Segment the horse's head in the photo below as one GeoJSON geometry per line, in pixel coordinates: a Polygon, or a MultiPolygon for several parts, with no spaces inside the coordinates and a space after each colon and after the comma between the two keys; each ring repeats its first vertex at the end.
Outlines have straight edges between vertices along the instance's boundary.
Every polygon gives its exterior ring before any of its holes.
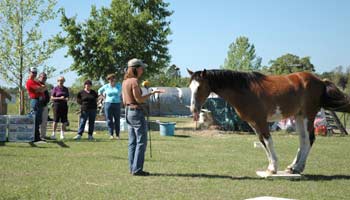
{"type": "Polygon", "coordinates": [[[188,69],[187,70],[188,72],[191,76],[190,82],[191,96],[191,102],[190,109],[193,114],[194,120],[197,121],[199,117],[199,113],[201,109],[202,104],[204,103],[206,99],[209,95],[211,91],[209,85],[209,83],[207,79],[207,73],[205,69],[202,71],[193,72],[188,69]]]}

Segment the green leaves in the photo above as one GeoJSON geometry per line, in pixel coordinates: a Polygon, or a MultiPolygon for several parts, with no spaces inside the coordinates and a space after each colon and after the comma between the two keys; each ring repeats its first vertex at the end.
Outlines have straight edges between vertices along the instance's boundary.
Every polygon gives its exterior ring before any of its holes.
{"type": "Polygon", "coordinates": [[[169,22],[167,18],[173,13],[167,10],[168,3],[158,0],[150,0],[146,1],[134,0],[113,0],[109,9],[104,7],[98,10],[94,7],[91,8],[90,16],[85,22],[77,23],[75,17],[69,18],[62,11],[62,16],[61,25],[66,34],[65,36],[60,36],[59,40],[68,47],[68,55],[73,56],[74,62],[70,68],[79,74],[97,80],[105,78],[108,73],[116,73],[119,80],[122,80],[126,66],[127,61],[132,58],[139,58],[149,65],[145,74],[146,76],[158,72],[167,65],[170,59],[167,46],[169,43],[167,37],[170,33],[169,22]]]}
{"type": "MultiPolygon", "coordinates": [[[[57,1],[54,0],[1,0],[0,3],[0,77],[5,80],[8,84],[17,86],[21,92],[23,89],[24,82],[30,67],[41,67],[49,76],[55,69],[55,68],[46,64],[45,61],[52,55],[54,51],[62,46],[51,39],[44,39],[40,28],[40,26],[44,23],[56,17],[58,12],[54,10],[57,1]]],[[[22,105],[19,111],[22,115],[24,111],[22,105]]],[[[21,105],[23,104],[23,99],[21,95],[21,105]]]]}
{"type": "Polygon", "coordinates": [[[223,66],[222,67],[222,68],[240,71],[255,71],[260,69],[261,67],[261,58],[256,56],[255,51],[255,46],[249,43],[249,39],[246,37],[242,36],[237,38],[235,42],[231,43],[229,46],[229,50],[223,66]]]}
{"type": "Polygon", "coordinates": [[[271,67],[267,69],[267,71],[273,74],[287,74],[295,72],[304,71],[308,71],[313,72],[315,71],[314,66],[310,61],[310,57],[299,58],[298,56],[291,54],[286,54],[274,60],[272,60],[269,62],[271,65],[271,67]]]}
{"type": "Polygon", "coordinates": [[[54,0],[39,0],[35,1],[29,0],[1,0],[0,5],[0,68],[2,72],[1,77],[10,83],[15,85],[18,87],[22,87],[22,80],[18,80],[18,77],[25,77],[29,68],[32,67],[41,67],[51,73],[54,69],[53,68],[45,64],[45,62],[52,54],[56,50],[61,46],[51,39],[44,40],[41,32],[40,25],[56,17],[58,13],[53,9],[57,2],[54,0]]]}

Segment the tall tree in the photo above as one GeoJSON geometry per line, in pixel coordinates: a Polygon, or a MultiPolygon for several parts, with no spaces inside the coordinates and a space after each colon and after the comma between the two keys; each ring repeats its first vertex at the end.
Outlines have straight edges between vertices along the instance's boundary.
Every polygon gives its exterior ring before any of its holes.
{"type": "Polygon", "coordinates": [[[110,73],[116,73],[118,78],[122,78],[128,60],[135,57],[139,58],[149,65],[146,71],[146,75],[159,71],[169,63],[170,58],[167,46],[170,43],[167,37],[171,32],[169,27],[170,23],[167,19],[173,12],[166,10],[169,4],[159,0],[112,0],[110,8],[104,7],[98,10],[93,6],[88,20],[82,23],[77,22],[75,17],[68,18],[63,11],[62,16],[61,25],[66,34],[65,36],[61,36],[60,41],[68,46],[68,55],[72,56],[74,61],[70,68],[81,75],[97,80],[104,77],[110,73]]]}
{"type": "Polygon", "coordinates": [[[0,0],[0,75],[8,84],[13,85],[19,88],[19,98],[20,100],[19,113],[24,115],[24,79],[28,72],[30,67],[37,67],[41,66],[46,73],[51,73],[54,69],[54,68],[45,64],[45,62],[59,46],[53,39],[44,39],[40,27],[44,23],[55,18],[59,12],[54,9],[56,4],[56,0],[0,0]]]}
{"type": "Polygon", "coordinates": [[[165,68],[155,75],[154,75],[149,79],[151,84],[151,86],[158,87],[156,86],[169,87],[187,87],[189,83],[189,78],[183,77],[181,77],[180,68],[173,64],[174,65],[168,66],[170,67],[165,68]]]}
{"type": "Polygon", "coordinates": [[[274,60],[272,60],[269,62],[271,65],[268,70],[270,73],[275,74],[287,74],[295,72],[304,71],[308,71],[313,72],[315,71],[314,66],[310,61],[310,57],[306,57],[300,58],[298,56],[291,54],[286,54],[274,60]]]}
{"type": "Polygon", "coordinates": [[[261,67],[261,58],[256,56],[255,50],[255,46],[254,45],[249,43],[249,39],[246,37],[242,36],[237,38],[235,42],[231,43],[229,46],[229,50],[227,54],[227,58],[225,59],[224,64],[221,68],[241,71],[255,71],[260,69],[261,67]]]}

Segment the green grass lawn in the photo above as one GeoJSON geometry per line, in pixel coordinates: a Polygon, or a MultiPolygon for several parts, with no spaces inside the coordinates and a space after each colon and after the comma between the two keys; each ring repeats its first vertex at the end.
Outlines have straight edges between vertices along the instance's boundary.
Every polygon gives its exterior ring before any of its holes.
{"type": "MultiPolygon", "coordinates": [[[[76,116],[70,115],[71,125],[65,141],[50,141],[46,144],[31,145],[27,143],[0,143],[0,199],[173,199],[243,199],[261,196],[270,196],[300,199],[350,199],[349,187],[350,183],[350,138],[337,136],[329,137],[318,137],[309,157],[304,176],[301,180],[276,179],[274,180],[258,178],[254,171],[266,169],[267,160],[262,148],[253,148],[253,142],[258,140],[255,135],[239,134],[219,134],[215,131],[208,132],[192,131],[193,125],[188,122],[192,119],[180,118],[159,118],[163,121],[177,121],[176,137],[161,137],[158,132],[152,131],[152,145],[153,155],[150,159],[149,148],[146,153],[145,170],[150,171],[152,175],[148,177],[134,177],[129,174],[127,156],[127,132],[122,132],[122,140],[109,140],[105,131],[95,134],[96,141],[88,143],[86,132],[82,140],[78,142],[72,140],[76,130],[76,116]]],[[[295,155],[298,145],[298,136],[281,133],[277,133],[273,136],[282,171],[291,162],[295,155]]]]}

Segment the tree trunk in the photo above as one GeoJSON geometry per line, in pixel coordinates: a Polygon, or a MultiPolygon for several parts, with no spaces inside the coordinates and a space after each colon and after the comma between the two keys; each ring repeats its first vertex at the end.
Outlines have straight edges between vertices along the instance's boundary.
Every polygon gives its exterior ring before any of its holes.
{"type": "Polygon", "coordinates": [[[25,103],[24,92],[22,87],[21,88],[20,86],[19,91],[20,96],[19,101],[20,99],[19,104],[19,113],[20,115],[24,115],[25,113],[25,109],[24,107],[25,103]]]}
{"type": "Polygon", "coordinates": [[[24,69],[23,58],[24,54],[23,53],[23,16],[23,0],[21,0],[20,5],[20,16],[19,21],[20,19],[19,26],[20,24],[19,38],[18,36],[19,41],[19,45],[20,67],[19,87],[20,97],[20,115],[24,115],[25,111],[24,105],[25,98],[24,100],[23,82],[23,73],[24,69]]]}

